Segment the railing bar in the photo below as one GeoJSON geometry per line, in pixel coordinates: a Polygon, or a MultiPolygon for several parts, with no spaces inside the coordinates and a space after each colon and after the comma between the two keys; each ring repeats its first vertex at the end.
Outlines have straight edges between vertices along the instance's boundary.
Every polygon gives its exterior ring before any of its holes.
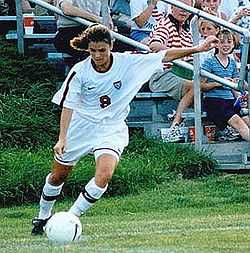
{"type": "MultiPolygon", "coordinates": [[[[61,10],[56,7],[45,2],[40,0],[29,0],[29,1],[38,5],[46,9],[48,9],[54,12],[59,15],[64,16],[64,17],[77,22],[84,25],[88,26],[92,24],[94,24],[93,23],[84,19],[79,17],[65,16],[61,10]]],[[[113,31],[111,31],[113,37],[123,42],[142,50],[146,51],[150,51],[149,47],[139,42],[133,40],[120,34],[113,31]]],[[[202,70],[201,69],[201,74],[205,76],[206,77],[211,78],[216,81],[228,87],[238,90],[238,84],[229,81],[212,74],[206,71],[202,70]]],[[[180,60],[175,60],[174,63],[178,65],[188,69],[193,70],[193,66],[190,64],[180,60]]]]}
{"type": "Polygon", "coordinates": [[[246,29],[234,24],[220,18],[214,15],[210,14],[206,12],[195,8],[187,5],[179,1],[173,0],[159,0],[161,1],[181,8],[200,17],[202,17],[206,19],[214,22],[229,29],[242,34],[243,36],[247,36],[250,37],[250,33],[248,29],[246,29]]]}

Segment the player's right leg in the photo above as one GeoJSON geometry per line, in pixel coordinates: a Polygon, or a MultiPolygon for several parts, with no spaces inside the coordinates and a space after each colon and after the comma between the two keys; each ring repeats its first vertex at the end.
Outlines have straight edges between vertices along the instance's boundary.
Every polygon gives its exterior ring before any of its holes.
{"type": "Polygon", "coordinates": [[[43,234],[44,230],[44,227],[51,216],[52,214],[52,210],[53,206],[60,194],[65,180],[72,168],[72,166],[61,164],[56,161],[54,161],[54,162],[51,173],[47,176],[40,200],[40,208],[38,217],[33,219],[32,222],[33,227],[31,233],[33,235],[39,235],[43,234]]]}

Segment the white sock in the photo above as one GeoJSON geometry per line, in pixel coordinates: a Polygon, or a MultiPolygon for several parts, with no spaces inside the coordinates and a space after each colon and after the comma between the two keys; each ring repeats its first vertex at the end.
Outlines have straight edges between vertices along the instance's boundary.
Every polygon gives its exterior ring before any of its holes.
{"type": "Polygon", "coordinates": [[[98,187],[95,182],[95,178],[92,178],[85,187],[85,189],[79,195],[77,199],[72,206],[69,211],[70,212],[79,217],[82,213],[86,212],[98,199],[100,199],[103,194],[107,189],[108,185],[103,188],[98,187]]]}
{"type": "Polygon", "coordinates": [[[56,201],[57,197],[59,197],[61,191],[64,183],[58,186],[54,186],[48,183],[48,181],[50,174],[46,177],[46,180],[40,200],[40,208],[38,218],[41,219],[46,219],[50,217],[51,215],[52,210],[53,206],[56,201]]]}

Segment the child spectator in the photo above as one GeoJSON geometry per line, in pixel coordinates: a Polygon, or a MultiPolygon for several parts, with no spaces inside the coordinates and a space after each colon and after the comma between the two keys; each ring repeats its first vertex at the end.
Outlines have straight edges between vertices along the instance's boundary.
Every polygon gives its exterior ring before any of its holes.
{"type": "MultiPolygon", "coordinates": [[[[199,31],[201,36],[200,41],[201,42],[209,36],[214,35],[216,37],[220,30],[220,26],[217,24],[211,21],[206,20],[204,19],[200,19],[199,22],[199,31]]],[[[207,58],[213,55],[215,51],[214,52],[214,49],[207,52],[204,52],[200,53],[200,64],[202,64],[205,60],[207,58]]]]}
{"type": "MultiPolygon", "coordinates": [[[[234,108],[235,98],[232,89],[224,86],[222,86],[206,92],[204,92],[204,109],[207,113],[208,119],[212,121],[216,125],[219,130],[225,129],[227,125],[229,125],[239,132],[240,136],[245,140],[250,141],[250,122],[248,117],[240,117],[239,111],[234,108]]],[[[237,45],[237,39],[235,35],[231,32],[227,30],[221,30],[218,34],[219,43],[215,55],[211,57],[206,59],[204,63],[202,64],[202,68],[209,72],[221,77],[232,81],[237,79],[239,76],[236,65],[236,62],[229,56],[237,45]]],[[[212,84],[213,80],[211,79],[207,79],[208,84],[212,84]]]]}

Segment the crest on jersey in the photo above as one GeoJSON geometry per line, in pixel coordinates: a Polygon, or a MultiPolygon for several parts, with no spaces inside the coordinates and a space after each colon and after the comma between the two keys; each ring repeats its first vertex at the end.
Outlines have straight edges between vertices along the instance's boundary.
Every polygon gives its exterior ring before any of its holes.
{"type": "Polygon", "coordinates": [[[121,80],[119,81],[117,81],[113,83],[113,84],[116,89],[120,89],[122,86],[122,84],[121,80]]]}

